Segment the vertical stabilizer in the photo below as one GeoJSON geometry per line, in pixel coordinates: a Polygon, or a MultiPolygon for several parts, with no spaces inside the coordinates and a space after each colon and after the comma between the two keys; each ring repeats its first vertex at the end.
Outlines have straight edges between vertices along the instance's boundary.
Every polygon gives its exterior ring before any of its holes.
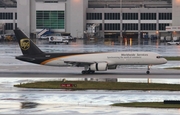
{"type": "Polygon", "coordinates": [[[20,47],[23,54],[24,55],[36,55],[44,53],[34,44],[32,40],[25,35],[20,29],[15,29],[17,30],[14,30],[15,35],[20,47]]]}

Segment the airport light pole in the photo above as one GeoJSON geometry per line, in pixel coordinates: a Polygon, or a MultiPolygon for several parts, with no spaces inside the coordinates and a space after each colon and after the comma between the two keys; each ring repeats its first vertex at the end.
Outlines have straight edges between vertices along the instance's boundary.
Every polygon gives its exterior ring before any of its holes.
{"type": "Polygon", "coordinates": [[[123,39],[122,26],[123,25],[122,22],[123,18],[122,17],[122,0],[120,0],[120,43],[122,46],[123,39]]]}

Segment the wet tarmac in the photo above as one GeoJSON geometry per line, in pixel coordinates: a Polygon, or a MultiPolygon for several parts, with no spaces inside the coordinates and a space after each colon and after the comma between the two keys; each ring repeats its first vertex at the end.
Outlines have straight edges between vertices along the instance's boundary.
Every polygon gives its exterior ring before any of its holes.
{"type": "MultiPolygon", "coordinates": [[[[179,100],[180,91],[105,91],[99,90],[77,91],[62,90],[36,89],[16,88],[12,86],[15,84],[30,82],[49,80],[58,80],[63,79],[57,77],[53,78],[41,77],[14,77],[13,73],[11,77],[1,76],[0,81],[0,114],[49,114],[80,115],[85,115],[83,114],[92,115],[96,114],[103,115],[117,115],[121,114],[132,115],[180,115],[180,109],[162,109],[140,108],[113,107],[109,105],[114,103],[135,102],[161,102],[166,99],[171,100],[179,100]]],[[[164,56],[180,56],[180,47],[175,45],[174,46],[160,45],[136,45],[130,46],[108,45],[82,45],[81,41],[76,43],[72,43],[69,45],[60,44],[56,45],[50,45],[46,44],[38,43],[38,45],[43,51],[50,52],[74,52],[78,51],[82,52],[97,51],[150,51],[157,52],[164,56]]],[[[2,43],[0,46],[0,66],[1,64],[0,71],[1,73],[6,72],[23,72],[23,71],[35,73],[46,71],[47,72],[54,72],[61,73],[61,68],[57,68],[49,69],[40,66],[27,63],[19,61],[14,59],[14,56],[21,55],[20,49],[16,43],[2,43]]],[[[127,74],[129,70],[133,70],[132,75],[138,73],[138,75],[143,74],[144,76],[143,70],[146,70],[146,66],[121,66],[117,69],[122,70],[118,74],[121,72],[127,74]],[[127,73],[123,71],[127,69],[127,73]]],[[[151,80],[152,82],[167,83],[173,83],[180,84],[180,78],[162,78],[164,79],[155,78],[151,80]]],[[[153,66],[152,71],[156,73],[166,67],[180,66],[179,62],[178,61],[174,62],[168,62],[167,64],[158,66],[153,66]]],[[[147,79],[139,78],[120,78],[117,80],[122,81],[147,82],[147,79]]],[[[81,68],[71,68],[75,74],[80,75],[81,68]]],[[[81,80],[84,78],[68,78],[71,79],[81,80]]],[[[68,67],[66,71],[68,77],[68,67]]],[[[177,76],[180,74],[176,71],[177,76]]],[[[167,72],[171,77],[171,73],[167,72]]],[[[114,72],[109,72],[110,75],[114,72]]],[[[162,74],[165,75],[166,73],[162,74]]],[[[26,74],[23,75],[26,76],[26,74]]]]}
{"type": "MultiPolygon", "coordinates": [[[[161,102],[166,99],[175,100],[179,99],[180,91],[170,91],[172,92],[164,91],[105,91],[99,90],[77,91],[62,90],[36,89],[31,89],[21,88],[23,89],[13,87],[13,85],[23,82],[30,82],[43,80],[48,80],[48,79],[38,78],[1,78],[0,83],[1,88],[0,89],[0,113],[7,114],[26,114],[28,111],[28,114],[54,114],[81,115],[85,114],[92,115],[97,114],[102,115],[117,115],[121,114],[134,115],[146,114],[147,115],[180,115],[179,109],[161,109],[139,108],[113,107],[109,105],[115,103],[134,102],[161,102]]],[[[50,80],[58,80],[56,79],[49,79],[50,80]]]]}

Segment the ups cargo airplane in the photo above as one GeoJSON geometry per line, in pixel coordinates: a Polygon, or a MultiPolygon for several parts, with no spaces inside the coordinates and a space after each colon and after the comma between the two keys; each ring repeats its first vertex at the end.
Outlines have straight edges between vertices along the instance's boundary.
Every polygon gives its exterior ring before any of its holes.
{"type": "Polygon", "coordinates": [[[111,52],[81,53],[48,53],[42,52],[25,34],[19,29],[15,29],[17,30],[14,30],[15,35],[20,47],[23,54],[23,55],[15,57],[17,58],[15,59],[32,63],[50,66],[55,66],[59,67],[68,66],[85,67],[81,74],[92,74],[96,72],[94,71],[106,71],[109,69],[116,69],[117,65],[147,65],[147,74],[150,74],[150,67],[153,65],[158,65],[167,63],[167,60],[158,54],[157,53],[149,52],[111,52]]]}

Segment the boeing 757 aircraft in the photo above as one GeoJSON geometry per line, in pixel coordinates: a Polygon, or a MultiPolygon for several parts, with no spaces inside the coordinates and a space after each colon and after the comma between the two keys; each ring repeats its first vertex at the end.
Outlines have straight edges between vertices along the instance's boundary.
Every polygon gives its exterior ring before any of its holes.
{"type": "Polygon", "coordinates": [[[94,71],[106,71],[109,69],[115,69],[119,65],[147,65],[147,74],[150,74],[150,67],[153,65],[158,65],[167,63],[167,60],[158,54],[157,53],[149,52],[107,52],[87,53],[46,53],[42,51],[23,33],[20,29],[15,29],[14,32],[20,47],[23,54],[23,55],[15,57],[17,58],[15,59],[32,63],[50,66],[55,66],[60,67],[65,66],[69,66],[84,67],[84,69],[81,74],[92,74],[96,72],[94,71]]]}

